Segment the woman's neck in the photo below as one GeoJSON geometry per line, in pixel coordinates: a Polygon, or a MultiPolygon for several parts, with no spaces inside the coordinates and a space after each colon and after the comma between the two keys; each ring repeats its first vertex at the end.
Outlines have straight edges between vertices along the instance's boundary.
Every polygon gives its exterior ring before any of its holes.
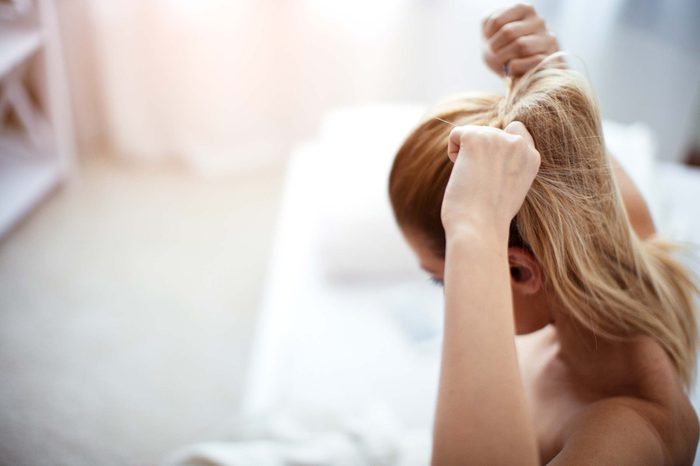
{"type": "Polygon", "coordinates": [[[624,340],[614,340],[597,335],[573,319],[557,312],[544,340],[551,346],[552,362],[577,390],[585,390],[585,395],[596,397],[631,395],[654,401],[666,399],[669,392],[683,386],[682,381],[669,356],[653,338],[641,335],[624,340]]]}
{"type": "Polygon", "coordinates": [[[609,395],[628,385],[630,381],[635,375],[639,355],[636,349],[638,342],[634,340],[626,341],[618,341],[609,339],[596,334],[569,317],[559,314],[554,321],[553,343],[557,345],[555,359],[561,363],[572,380],[578,382],[597,393],[609,395]]]}

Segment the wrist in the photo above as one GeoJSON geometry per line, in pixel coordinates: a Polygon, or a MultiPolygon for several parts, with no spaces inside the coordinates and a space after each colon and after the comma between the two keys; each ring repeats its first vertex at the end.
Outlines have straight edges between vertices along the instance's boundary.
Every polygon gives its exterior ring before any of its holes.
{"type": "Polygon", "coordinates": [[[490,215],[485,213],[474,212],[472,209],[467,216],[464,211],[459,215],[443,215],[442,221],[447,240],[461,236],[486,236],[497,239],[501,239],[507,242],[509,233],[509,228],[510,222],[505,223],[499,220],[496,215],[490,215]]]}
{"type": "Polygon", "coordinates": [[[503,246],[507,246],[509,233],[509,228],[503,228],[498,226],[496,222],[478,221],[468,221],[452,222],[445,226],[446,241],[447,245],[459,242],[467,242],[475,244],[492,244],[497,247],[503,246]]]}

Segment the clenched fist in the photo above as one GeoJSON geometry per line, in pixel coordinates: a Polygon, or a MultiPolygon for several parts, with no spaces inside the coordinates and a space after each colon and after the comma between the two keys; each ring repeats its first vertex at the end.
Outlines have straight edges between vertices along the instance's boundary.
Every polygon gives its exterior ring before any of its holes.
{"type": "Polygon", "coordinates": [[[491,127],[468,125],[454,128],[449,135],[448,146],[448,156],[454,163],[443,201],[441,215],[444,228],[447,233],[464,227],[471,228],[485,229],[507,238],[510,222],[519,210],[538,171],[540,163],[540,155],[534,145],[532,137],[521,122],[516,121],[511,123],[503,130],[491,127]]]}
{"type": "Polygon", "coordinates": [[[540,17],[531,5],[525,4],[517,4],[511,7],[495,11],[482,20],[482,28],[485,41],[483,55],[485,62],[493,71],[502,76],[507,74],[519,77],[538,64],[548,55],[557,51],[559,47],[555,36],[546,27],[544,19],[540,17]]]}

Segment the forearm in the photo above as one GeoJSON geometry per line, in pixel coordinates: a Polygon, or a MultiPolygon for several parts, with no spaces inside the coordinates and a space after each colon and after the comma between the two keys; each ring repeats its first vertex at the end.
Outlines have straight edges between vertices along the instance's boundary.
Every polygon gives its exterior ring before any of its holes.
{"type": "Polygon", "coordinates": [[[487,231],[474,229],[463,229],[457,232],[448,233],[445,269],[445,325],[439,391],[434,430],[433,464],[538,464],[536,440],[529,415],[518,367],[514,338],[514,326],[508,268],[506,239],[487,231]]]}

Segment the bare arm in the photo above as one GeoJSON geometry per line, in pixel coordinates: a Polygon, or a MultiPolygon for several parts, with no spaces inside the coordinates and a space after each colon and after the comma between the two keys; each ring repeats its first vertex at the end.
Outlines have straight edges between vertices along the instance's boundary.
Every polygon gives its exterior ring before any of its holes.
{"type": "Polygon", "coordinates": [[[455,230],[448,238],[445,271],[445,323],[439,393],[434,432],[433,465],[507,464],[529,465],[539,464],[535,436],[528,410],[518,367],[514,338],[514,328],[505,241],[495,240],[501,236],[482,231],[455,230]]]}
{"type": "Polygon", "coordinates": [[[485,464],[505,464],[532,465],[539,464],[537,441],[528,409],[518,366],[514,338],[515,334],[507,255],[509,223],[519,209],[539,166],[539,156],[529,134],[522,124],[514,122],[503,131],[492,128],[467,126],[454,129],[448,142],[450,157],[455,163],[443,202],[442,217],[447,239],[445,270],[445,323],[439,389],[434,429],[433,464],[446,465],[485,464]]]}

